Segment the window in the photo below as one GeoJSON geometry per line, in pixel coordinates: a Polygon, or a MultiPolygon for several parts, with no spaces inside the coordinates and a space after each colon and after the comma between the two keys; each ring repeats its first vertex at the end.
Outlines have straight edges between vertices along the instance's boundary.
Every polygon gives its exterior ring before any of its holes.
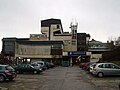
{"type": "Polygon", "coordinates": [[[61,49],[63,47],[60,45],[52,45],[52,49],[61,49]]]}
{"type": "MultiPolygon", "coordinates": [[[[93,66],[92,64],[93,68],[95,68],[97,64],[93,64],[93,66]]],[[[99,66],[98,65],[98,67],[99,67],[99,66]]]]}
{"type": "Polygon", "coordinates": [[[110,65],[112,69],[120,69],[118,66],[111,64],[110,65]]]}
{"type": "Polygon", "coordinates": [[[59,25],[57,25],[57,29],[59,29],[59,25]]]}
{"type": "Polygon", "coordinates": [[[105,64],[105,68],[111,68],[110,65],[111,64],[105,64]]]}
{"type": "Polygon", "coordinates": [[[7,70],[14,70],[11,66],[7,66],[6,69],[7,70]]]}
{"type": "Polygon", "coordinates": [[[72,41],[72,45],[76,45],[76,41],[72,41]]]}
{"type": "Polygon", "coordinates": [[[2,66],[0,66],[0,70],[2,70],[2,66]]]}
{"type": "Polygon", "coordinates": [[[97,67],[102,68],[103,68],[103,64],[102,64],[97,67]]]}

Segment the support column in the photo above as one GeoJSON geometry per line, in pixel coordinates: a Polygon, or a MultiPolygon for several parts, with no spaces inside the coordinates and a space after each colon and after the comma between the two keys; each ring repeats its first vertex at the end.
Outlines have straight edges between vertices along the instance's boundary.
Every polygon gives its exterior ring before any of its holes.
{"type": "Polygon", "coordinates": [[[72,66],[72,57],[70,57],[70,66],[72,66]]]}

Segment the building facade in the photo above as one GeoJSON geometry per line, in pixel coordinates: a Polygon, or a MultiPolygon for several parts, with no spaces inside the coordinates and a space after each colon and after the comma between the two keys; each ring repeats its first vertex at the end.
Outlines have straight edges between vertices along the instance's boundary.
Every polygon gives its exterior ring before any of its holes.
{"type": "Polygon", "coordinates": [[[93,39],[89,42],[89,45],[88,50],[90,57],[90,62],[100,62],[98,61],[102,59],[102,53],[109,51],[110,51],[109,46],[108,48],[108,43],[103,43],[99,41],[97,41],[93,39]]]}
{"type": "Polygon", "coordinates": [[[88,50],[88,44],[90,37],[90,35],[85,33],[77,33],[77,28],[78,24],[76,22],[75,24],[71,23],[70,26],[70,32],[63,32],[63,29],[62,24],[60,19],[49,19],[45,20],[42,20],[41,23],[41,34],[30,34],[30,37],[28,38],[3,38],[2,41],[3,42],[2,53],[7,56],[9,56],[15,59],[15,60],[22,59],[29,59],[33,61],[38,60],[47,60],[52,61],[57,63],[62,64],[63,61],[66,61],[70,64],[68,65],[73,65],[80,62],[80,58],[78,57],[84,57],[82,58],[86,59],[86,53],[88,50]]]}

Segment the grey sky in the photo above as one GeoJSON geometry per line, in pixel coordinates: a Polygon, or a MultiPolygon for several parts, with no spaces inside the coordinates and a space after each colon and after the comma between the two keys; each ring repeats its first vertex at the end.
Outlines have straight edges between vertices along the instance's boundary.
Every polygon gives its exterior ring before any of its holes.
{"type": "MultiPolygon", "coordinates": [[[[50,18],[54,18],[61,19],[63,26],[63,30],[66,31],[70,31],[69,27],[71,22],[75,19],[78,23],[78,32],[83,32],[88,33],[92,36],[90,37],[93,38],[99,41],[101,41],[105,42],[111,37],[116,37],[120,36],[120,0],[0,0],[0,39],[2,39],[4,37],[9,37],[28,38],[29,36],[29,34],[39,34],[40,32],[40,20],[48,19],[50,18]]],[[[2,47],[2,42],[0,42],[0,50],[2,47]]]]}

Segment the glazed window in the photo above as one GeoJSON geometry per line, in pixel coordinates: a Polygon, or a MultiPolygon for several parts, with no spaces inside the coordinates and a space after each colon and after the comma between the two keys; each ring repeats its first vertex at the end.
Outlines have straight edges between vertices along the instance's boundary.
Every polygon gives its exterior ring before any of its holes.
{"type": "Polygon", "coordinates": [[[59,25],[57,25],[57,30],[59,27],[59,25]]]}

